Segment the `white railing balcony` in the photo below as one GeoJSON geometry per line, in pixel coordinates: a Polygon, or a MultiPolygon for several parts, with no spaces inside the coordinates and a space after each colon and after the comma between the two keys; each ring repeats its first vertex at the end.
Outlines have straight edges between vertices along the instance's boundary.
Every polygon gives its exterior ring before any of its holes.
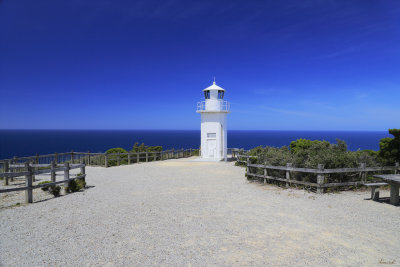
{"type": "Polygon", "coordinates": [[[227,101],[213,101],[207,100],[209,101],[201,101],[197,102],[197,112],[217,112],[215,111],[229,112],[230,110],[230,103],[227,101]]]}

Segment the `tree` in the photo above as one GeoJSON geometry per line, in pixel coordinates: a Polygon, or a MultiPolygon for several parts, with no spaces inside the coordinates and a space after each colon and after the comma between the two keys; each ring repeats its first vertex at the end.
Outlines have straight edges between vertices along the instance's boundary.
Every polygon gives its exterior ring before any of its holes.
{"type": "Polygon", "coordinates": [[[132,152],[136,152],[135,153],[139,151],[138,141],[137,143],[136,141],[132,149],[132,152]]]}
{"type": "Polygon", "coordinates": [[[400,129],[389,129],[389,133],[394,136],[394,138],[386,137],[388,138],[383,138],[380,140],[379,147],[380,145],[379,157],[380,161],[385,165],[392,165],[396,162],[400,162],[400,129]]]}

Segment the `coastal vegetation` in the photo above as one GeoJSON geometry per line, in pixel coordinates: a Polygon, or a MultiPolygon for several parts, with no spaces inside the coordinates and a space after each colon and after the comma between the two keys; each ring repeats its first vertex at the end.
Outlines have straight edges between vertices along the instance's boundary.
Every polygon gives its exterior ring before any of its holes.
{"type": "Polygon", "coordinates": [[[393,138],[384,138],[380,140],[380,151],[366,150],[348,151],[346,141],[337,139],[335,144],[327,141],[302,139],[298,139],[291,142],[289,146],[284,146],[279,148],[267,146],[259,146],[250,150],[248,154],[251,158],[251,163],[264,164],[275,166],[286,166],[287,163],[291,163],[293,167],[308,168],[317,168],[318,164],[323,164],[325,168],[333,169],[336,168],[354,168],[363,163],[370,167],[393,165],[397,162],[400,162],[400,129],[389,129],[389,133],[393,135],[393,138]]]}
{"type": "MultiPolygon", "coordinates": [[[[128,164],[128,154],[127,156],[128,151],[126,149],[119,147],[115,147],[117,148],[112,148],[108,150],[105,153],[110,156],[107,157],[109,157],[109,161],[108,162],[109,166],[117,166],[118,164],[118,156],[120,160],[120,164],[123,165],[128,164]],[[116,155],[116,154],[120,153],[120,155],[116,155]]],[[[162,146],[147,146],[143,143],[139,144],[138,142],[135,142],[132,148],[129,152],[131,153],[150,152],[148,153],[155,152],[160,152],[163,150],[162,146]]],[[[155,158],[151,157],[147,159],[150,161],[155,160],[153,159],[155,158]]]]}
{"type": "MultiPolygon", "coordinates": [[[[337,139],[335,144],[327,141],[300,139],[291,142],[289,146],[284,146],[279,148],[267,146],[266,147],[260,146],[251,149],[248,153],[250,164],[257,164],[273,166],[291,166],[297,168],[304,168],[317,169],[320,164],[326,169],[354,168],[358,168],[362,166],[374,167],[391,166],[400,161],[400,129],[390,129],[389,133],[395,137],[380,139],[380,151],[366,150],[349,151],[345,141],[337,139]]],[[[327,180],[332,183],[337,183],[350,182],[356,174],[342,173],[332,173],[326,176],[327,180]]],[[[295,172],[293,178],[300,181],[315,182],[317,178],[315,174],[295,172]]],[[[269,175],[277,177],[284,177],[286,173],[282,170],[271,170],[269,175]]],[[[262,174],[263,170],[251,167],[252,171],[258,174],[262,174]]],[[[373,179],[370,175],[366,180],[373,179]]]]}

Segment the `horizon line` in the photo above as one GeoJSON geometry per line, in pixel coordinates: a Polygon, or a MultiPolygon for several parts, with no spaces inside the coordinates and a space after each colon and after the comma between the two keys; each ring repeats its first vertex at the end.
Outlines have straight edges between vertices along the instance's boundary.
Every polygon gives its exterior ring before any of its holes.
{"type": "MultiPolygon", "coordinates": [[[[14,129],[11,128],[7,129],[0,129],[0,131],[42,131],[46,130],[51,131],[103,131],[200,131],[200,129],[144,129],[146,128],[140,129],[100,129],[102,128],[94,129],[75,128],[67,129],[50,128],[32,129],[14,129]]],[[[333,132],[384,132],[382,131],[388,132],[389,129],[383,130],[336,130],[338,129],[332,130],[314,130],[316,129],[310,130],[299,130],[293,129],[289,130],[273,129],[228,129],[228,131],[299,131],[322,132],[328,132],[326,131],[333,132]]]]}

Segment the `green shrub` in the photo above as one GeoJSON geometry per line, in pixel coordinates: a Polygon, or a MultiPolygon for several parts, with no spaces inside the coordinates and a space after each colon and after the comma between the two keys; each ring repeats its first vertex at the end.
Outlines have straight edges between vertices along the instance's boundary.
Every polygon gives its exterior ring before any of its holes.
{"type": "MultiPolygon", "coordinates": [[[[57,185],[51,185],[43,187],[40,188],[44,191],[47,191],[52,194],[56,197],[60,195],[61,187],[57,185]]],[[[43,184],[52,183],[51,181],[43,181],[39,183],[39,185],[43,184]]]]}
{"type": "MultiPolygon", "coordinates": [[[[348,168],[360,167],[360,163],[365,163],[369,166],[378,166],[377,152],[368,150],[364,151],[347,151],[347,145],[344,141],[337,139],[335,145],[327,141],[299,139],[290,143],[290,149],[287,147],[276,148],[272,147],[264,147],[260,146],[252,149],[249,153],[251,163],[271,165],[274,166],[286,166],[287,163],[292,163],[292,167],[307,168],[317,168],[318,164],[322,164],[325,169],[348,168]]],[[[333,174],[326,175],[326,179],[330,182],[346,182],[351,180],[353,177],[345,173],[333,174]]],[[[316,182],[316,174],[294,172],[292,179],[301,180],[311,182],[316,182]]],[[[285,171],[275,170],[268,170],[269,175],[277,177],[285,177],[285,171]]],[[[252,168],[251,173],[263,174],[262,168],[252,168]]]]}
{"type": "MultiPolygon", "coordinates": [[[[117,161],[118,155],[109,155],[108,158],[108,165],[111,166],[117,166],[118,164],[118,159],[117,161]]],[[[119,148],[112,148],[108,150],[105,152],[106,154],[123,153],[128,153],[128,151],[122,148],[118,147],[119,148]]],[[[127,164],[127,156],[126,154],[124,155],[120,155],[120,164],[127,164]]]]}
{"type": "Polygon", "coordinates": [[[68,186],[68,187],[65,188],[65,191],[69,193],[76,192],[80,191],[81,189],[85,188],[86,184],[86,182],[82,179],[76,179],[69,181],[68,186]]]}
{"type": "Polygon", "coordinates": [[[192,150],[192,155],[195,156],[199,156],[200,154],[200,150],[199,149],[196,149],[192,150]]]}
{"type": "Polygon", "coordinates": [[[156,159],[160,159],[159,154],[155,154],[151,153],[152,152],[160,152],[163,150],[162,146],[145,146],[145,145],[143,142],[139,147],[138,142],[136,142],[130,152],[134,153],[141,152],[151,152],[149,154],[148,161],[153,161],[154,159],[154,155],[156,156],[156,159]]]}
{"type": "Polygon", "coordinates": [[[379,159],[382,163],[384,165],[394,165],[395,162],[400,162],[400,129],[389,129],[389,133],[395,137],[393,138],[389,138],[389,137],[381,139],[379,144],[380,148],[379,153],[379,159]]]}
{"type": "Polygon", "coordinates": [[[56,197],[58,197],[60,195],[61,187],[57,185],[52,185],[51,187],[50,185],[49,192],[52,194],[56,197]]]}
{"type": "MultiPolygon", "coordinates": [[[[48,191],[50,187],[51,186],[45,186],[40,188],[44,191],[48,191]]],[[[47,183],[51,183],[51,181],[43,181],[39,183],[38,184],[38,185],[47,184],[47,183]]]]}
{"type": "Polygon", "coordinates": [[[136,142],[133,147],[131,151],[129,151],[133,153],[142,152],[161,152],[163,150],[162,146],[145,146],[143,142],[139,147],[138,142],[136,142]]]}

